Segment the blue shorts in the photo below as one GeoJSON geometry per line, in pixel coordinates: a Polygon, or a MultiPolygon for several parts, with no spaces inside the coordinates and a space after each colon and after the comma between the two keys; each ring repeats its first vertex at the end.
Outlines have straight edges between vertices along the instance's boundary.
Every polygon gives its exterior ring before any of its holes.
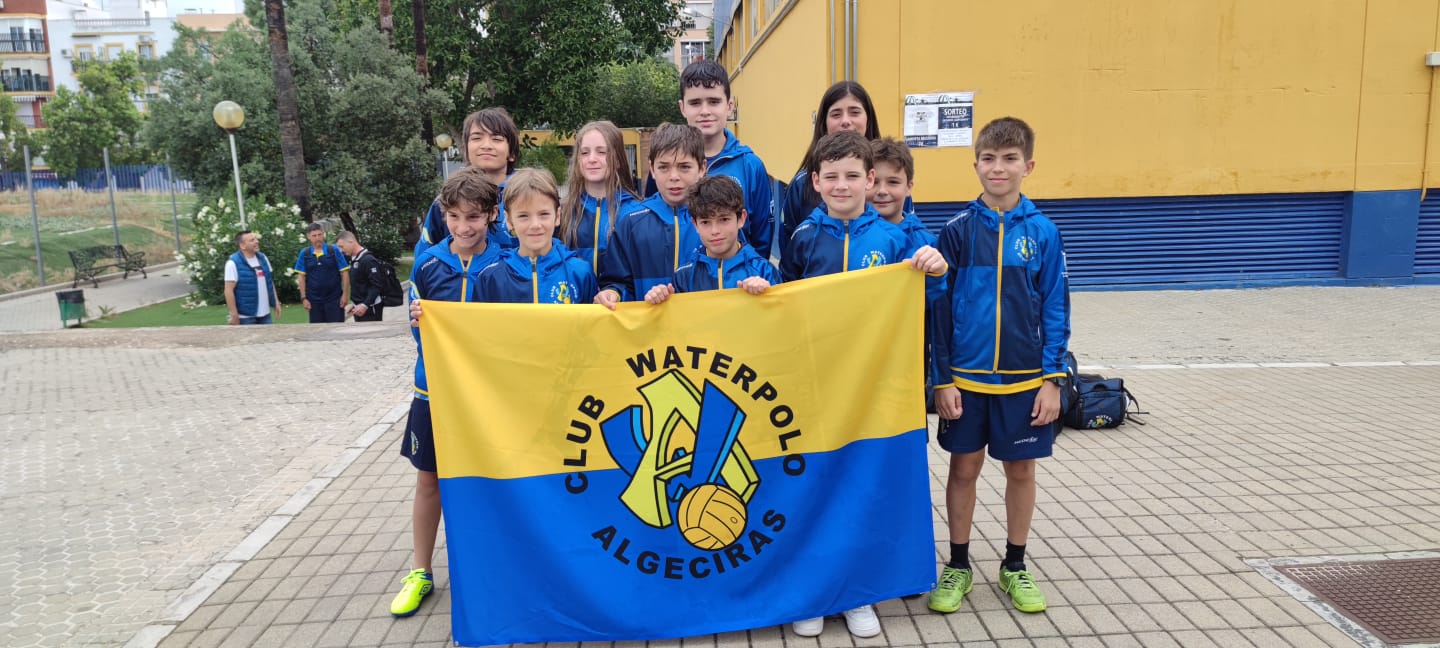
{"type": "Polygon", "coordinates": [[[1001,461],[1018,461],[1051,456],[1057,422],[1041,426],[1033,426],[1029,423],[1038,389],[1018,393],[994,395],[960,390],[962,397],[962,417],[956,420],[941,419],[937,440],[943,449],[955,454],[968,454],[987,447],[991,457],[1001,461]]]}
{"type": "Polygon", "coordinates": [[[401,445],[401,454],[409,459],[416,469],[428,472],[437,472],[437,466],[429,401],[418,397],[412,399],[404,438],[401,445]]]}
{"type": "Polygon", "coordinates": [[[309,312],[309,323],[343,323],[345,319],[344,310],[339,301],[340,295],[317,300],[311,298],[311,308],[309,312]]]}

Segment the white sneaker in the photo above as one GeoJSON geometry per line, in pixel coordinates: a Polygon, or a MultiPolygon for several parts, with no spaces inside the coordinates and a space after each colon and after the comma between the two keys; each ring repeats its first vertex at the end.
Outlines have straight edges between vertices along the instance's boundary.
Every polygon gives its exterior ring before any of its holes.
{"type": "Polygon", "coordinates": [[[844,614],[847,627],[852,635],[862,638],[868,638],[876,636],[881,633],[881,625],[872,605],[865,605],[854,609],[847,610],[844,614]]]}
{"type": "Polygon", "coordinates": [[[796,635],[807,637],[815,637],[822,633],[824,625],[824,617],[814,617],[816,618],[805,619],[793,622],[792,628],[796,635]]]}

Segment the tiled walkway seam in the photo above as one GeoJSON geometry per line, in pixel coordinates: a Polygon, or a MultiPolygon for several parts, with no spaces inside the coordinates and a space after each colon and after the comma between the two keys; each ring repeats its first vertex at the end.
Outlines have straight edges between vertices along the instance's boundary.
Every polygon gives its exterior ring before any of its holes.
{"type": "Polygon", "coordinates": [[[144,627],[126,644],[126,648],[154,648],[203,603],[247,561],[253,558],[298,514],[337,477],[405,415],[410,405],[407,398],[374,423],[331,463],[263,521],[220,562],[216,563],[167,606],[157,622],[144,627]]]}

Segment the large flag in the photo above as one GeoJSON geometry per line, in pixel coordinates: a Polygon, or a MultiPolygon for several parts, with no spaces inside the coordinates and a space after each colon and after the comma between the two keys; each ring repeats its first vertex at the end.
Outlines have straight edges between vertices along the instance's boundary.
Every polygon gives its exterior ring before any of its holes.
{"type": "Polygon", "coordinates": [[[675,295],[666,305],[622,304],[618,307],[425,302],[421,328],[430,388],[453,601],[453,636],[461,646],[521,642],[660,639],[770,626],[926,591],[934,581],[935,552],[928,478],[922,365],[923,275],[896,265],[776,286],[758,297],[731,290],[675,295]]]}

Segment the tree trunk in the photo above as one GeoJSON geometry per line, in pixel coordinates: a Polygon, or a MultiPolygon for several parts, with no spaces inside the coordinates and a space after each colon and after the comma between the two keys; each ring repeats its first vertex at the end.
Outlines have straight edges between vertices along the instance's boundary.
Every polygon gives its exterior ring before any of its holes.
{"type": "Polygon", "coordinates": [[[306,169],[297,93],[288,52],[288,36],[285,20],[283,0],[264,0],[269,46],[276,93],[285,188],[286,194],[301,210],[303,216],[307,222],[311,221],[310,189],[306,169]]]}
{"type": "Polygon", "coordinates": [[[379,0],[378,5],[379,13],[380,29],[386,38],[387,44],[390,48],[394,49],[394,26],[392,4],[391,0],[379,0]]]}
{"type": "MultiPolygon", "coordinates": [[[[425,0],[412,0],[411,8],[415,34],[416,69],[422,80],[424,87],[428,87],[430,81],[427,60],[427,46],[425,32],[425,0]]],[[[427,146],[432,142],[434,134],[432,120],[428,113],[422,116],[422,130],[421,137],[427,146]]]]}

